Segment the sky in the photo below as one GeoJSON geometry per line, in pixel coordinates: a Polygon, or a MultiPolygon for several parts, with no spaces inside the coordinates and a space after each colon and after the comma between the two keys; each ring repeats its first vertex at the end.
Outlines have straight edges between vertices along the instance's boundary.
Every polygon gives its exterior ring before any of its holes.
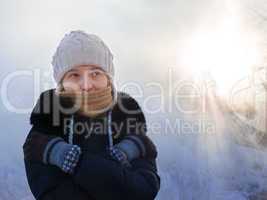
{"type": "MultiPolygon", "coordinates": [[[[139,0],[132,2],[127,2],[118,0],[102,1],[83,1],[79,0],[55,1],[14,0],[0,2],[0,17],[1,31],[0,44],[2,47],[0,51],[1,80],[9,74],[19,70],[40,70],[41,74],[41,87],[40,91],[47,87],[53,87],[51,59],[59,42],[65,34],[72,30],[81,30],[99,35],[108,45],[111,49],[114,56],[116,79],[120,85],[127,81],[135,81],[142,83],[153,81],[166,82],[169,68],[174,68],[174,77],[178,79],[183,76],[182,71],[177,61],[179,58],[179,49],[186,36],[191,35],[204,27],[204,29],[211,30],[219,24],[224,17],[232,13],[239,18],[243,16],[242,12],[245,9],[247,15],[251,13],[250,8],[258,5],[246,0],[241,5],[239,0],[230,1],[226,0],[193,0],[143,1],[139,0]]],[[[14,88],[17,85],[28,87],[32,84],[32,77],[17,77],[13,82],[14,88]]],[[[16,97],[17,90],[9,89],[13,92],[12,95],[16,97]]],[[[30,96],[32,89],[27,91],[30,96]]]]}

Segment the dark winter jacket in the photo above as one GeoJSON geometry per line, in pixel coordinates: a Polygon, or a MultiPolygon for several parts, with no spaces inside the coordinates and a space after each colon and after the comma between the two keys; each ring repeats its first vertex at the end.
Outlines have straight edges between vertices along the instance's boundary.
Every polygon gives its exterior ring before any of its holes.
{"type": "MultiPolygon", "coordinates": [[[[27,137],[28,138],[37,133],[59,136],[63,138],[67,143],[70,140],[69,131],[66,125],[69,118],[73,119],[72,129],[80,134],[74,134],[72,140],[73,144],[79,145],[82,149],[82,155],[73,175],[64,174],[58,167],[51,165],[46,165],[40,162],[25,160],[25,165],[28,182],[31,190],[35,198],[39,200],[111,200],[151,200],[155,198],[160,186],[160,178],[157,173],[156,158],[157,154],[155,146],[151,143],[147,141],[146,146],[149,156],[136,159],[131,162],[132,167],[123,167],[121,164],[110,158],[106,150],[108,143],[106,125],[100,127],[96,125],[105,124],[107,118],[105,115],[99,118],[93,119],[83,117],[75,113],[68,114],[61,112],[61,108],[66,108],[69,104],[58,98],[55,94],[55,90],[51,89],[42,93],[31,114],[30,121],[32,127],[27,137]],[[80,131],[78,124],[87,125],[88,129],[84,130],[80,127],[80,131]],[[102,131],[98,129],[105,127],[102,131]]],[[[114,144],[119,143],[126,134],[135,134],[141,137],[146,137],[146,127],[145,118],[137,102],[127,94],[119,92],[117,104],[112,109],[112,138],[114,144]]]]}

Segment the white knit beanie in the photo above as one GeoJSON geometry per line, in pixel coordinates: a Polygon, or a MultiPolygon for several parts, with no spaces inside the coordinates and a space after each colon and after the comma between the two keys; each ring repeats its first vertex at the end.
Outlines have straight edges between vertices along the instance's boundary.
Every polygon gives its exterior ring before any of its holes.
{"type": "Polygon", "coordinates": [[[113,56],[111,52],[105,43],[97,36],[93,34],[88,34],[82,31],[72,31],[64,36],[59,45],[53,57],[52,63],[53,69],[53,73],[55,81],[59,84],[65,73],[76,66],[83,65],[87,65],[91,64],[100,66],[112,78],[114,77],[113,56]]]}

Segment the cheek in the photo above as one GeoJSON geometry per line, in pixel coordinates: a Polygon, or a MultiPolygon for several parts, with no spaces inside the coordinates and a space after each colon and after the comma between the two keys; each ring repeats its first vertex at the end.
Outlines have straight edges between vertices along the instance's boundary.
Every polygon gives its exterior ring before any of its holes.
{"type": "Polygon", "coordinates": [[[106,78],[101,79],[103,80],[98,81],[94,84],[97,89],[107,88],[106,87],[108,86],[109,82],[110,81],[106,78]]]}
{"type": "Polygon", "coordinates": [[[64,81],[63,80],[62,85],[65,91],[70,91],[68,92],[75,91],[79,91],[80,89],[79,85],[77,83],[70,81],[64,81]]]}

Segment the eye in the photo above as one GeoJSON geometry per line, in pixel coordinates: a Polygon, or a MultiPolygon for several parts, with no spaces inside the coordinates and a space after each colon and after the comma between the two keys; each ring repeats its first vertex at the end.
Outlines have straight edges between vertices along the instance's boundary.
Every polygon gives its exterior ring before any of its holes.
{"type": "Polygon", "coordinates": [[[93,71],[92,76],[96,76],[99,75],[99,72],[94,72],[93,71]]]}
{"type": "Polygon", "coordinates": [[[99,71],[95,71],[91,73],[91,76],[95,78],[101,75],[102,73],[99,71]]]}
{"type": "Polygon", "coordinates": [[[79,76],[79,74],[77,73],[71,73],[71,75],[70,73],[68,77],[71,78],[78,78],[79,76]]]}

